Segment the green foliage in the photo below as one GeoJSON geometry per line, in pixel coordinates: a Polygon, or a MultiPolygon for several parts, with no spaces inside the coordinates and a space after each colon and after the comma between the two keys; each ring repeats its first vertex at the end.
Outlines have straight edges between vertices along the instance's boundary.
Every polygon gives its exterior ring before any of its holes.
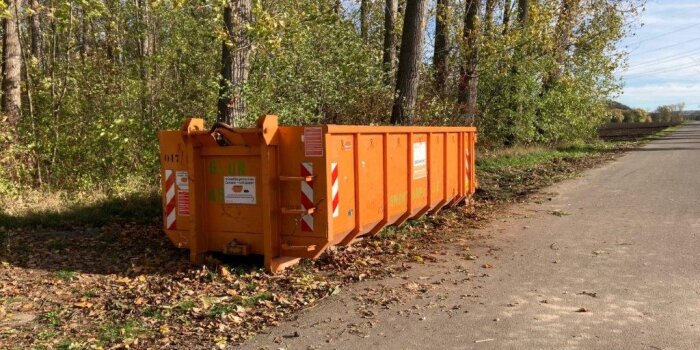
{"type": "MultiPolygon", "coordinates": [[[[186,116],[202,116],[210,123],[214,119],[218,97],[221,48],[225,33],[222,28],[222,1],[158,0],[150,3],[89,0],[79,2],[61,1],[46,3],[41,9],[43,54],[37,58],[25,53],[27,72],[23,86],[23,118],[15,130],[0,130],[0,197],[17,196],[31,188],[72,193],[101,192],[119,200],[158,187],[158,130],[177,128],[186,116]]],[[[635,13],[635,0],[620,2],[594,0],[582,9],[574,23],[570,45],[564,49],[565,62],[562,67],[556,59],[556,28],[560,0],[532,1],[528,25],[518,25],[514,17],[507,30],[501,22],[486,27],[479,19],[479,113],[476,119],[482,144],[491,147],[521,144],[556,144],[592,138],[599,124],[612,119],[606,103],[620,88],[613,72],[625,58],[614,46],[627,33],[626,20],[635,13]],[[557,79],[550,79],[557,67],[562,69],[557,79]]],[[[252,9],[253,21],[244,31],[252,40],[249,82],[243,89],[249,113],[241,124],[250,125],[260,114],[279,114],[284,124],[334,123],[387,124],[395,87],[382,68],[383,2],[372,2],[369,11],[369,38],[364,42],[357,33],[357,8],[347,6],[340,16],[332,11],[335,1],[254,0],[252,9]]],[[[471,50],[462,41],[463,7],[459,1],[450,11],[450,40],[455,48],[451,51],[446,95],[433,92],[430,65],[426,64],[421,75],[416,123],[427,125],[464,125],[456,97],[464,55],[471,50]]],[[[103,214],[98,210],[74,208],[77,218],[103,214]]],[[[29,25],[21,25],[23,47],[30,47],[29,25]]],[[[623,115],[622,120],[643,120],[642,113],[623,115]]],[[[19,221],[18,217],[0,211],[0,219],[19,221]]],[[[149,216],[159,210],[157,203],[148,210],[149,216]]],[[[27,11],[19,21],[27,21],[27,11]]]]}
{"type": "Polygon", "coordinates": [[[658,107],[652,117],[654,122],[667,122],[678,123],[684,120],[682,113],[684,108],[684,104],[680,103],[679,104],[667,105],[663,105],[658,107]]]}
{"type": "Polygon", "coordinates": [[[391,87],[384,85],[381,64],[381,51],[379,46],[372,47],[363,42],[355,32],[352,24],[329,11],[329,7],[312,2],[301,2],[288,0],[270,2],[266,8],[259,4],[255,9],[255,15],[266,20],[258,22],[255,40],[259,44],[253,58],[253,65],[246,95],[249,105],[251,122],[258,115],[272,113],[280,115],[283,123],[294,124],[321,123],[358,123],[385,122],[391,102],[391,87]]]}
{"type": "Polygon", "coordinates": [[[490,39],[483,44],[480,72],[480,101],[481,115],[477,122],[481,129],[481,140],[493,145],[523,143],[557,143],[592,138],[600,124],[610,119],[606,106],[607,98],[620,89],[613,73],[624,57],[616,51],[615,45],[624,35],[623,14],[606,1],[596,1],[581,14],[572,34],[572,49],[565,51],[566,61],[559,79],[549,84],[544,83],[557,63],[554,55],[556,30],[553,24],[558,14],[557,0],[531,3],[531,19],[527,26],[519,26],[503,34],[502,26],[493,26],[493,32],[484,34],[490,39]]]}

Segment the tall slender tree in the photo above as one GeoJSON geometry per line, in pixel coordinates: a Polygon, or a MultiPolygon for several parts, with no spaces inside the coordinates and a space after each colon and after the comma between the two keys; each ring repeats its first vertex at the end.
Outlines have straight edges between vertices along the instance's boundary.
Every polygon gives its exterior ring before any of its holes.
{"type": "Polygon", "coordinates": [[[30,43],[30,52],[32,56],[36,59],[41,60],[42,43],[41,22],[41,14],[40,16],[41,6],[38,0],[30,0],[30,7],[31,9],[29,17],[30,43]]]}
{"type": "Polygon", "coordinates": [[[511,0],[505,0],[503,8],[502,23],[503,24],[502,33],[504,35],[508,32],[510,23],[511,14],[512,8],[512,4],[511,0]]]}
{"type": "Polygon", "coordinates": [[[414,0],[407,1],[405,12],[401,43],[396,85],[394,101],[392,110],[391,121],[392,124],[403,124],[410,125],[413,121],[415,107],[420,76],[421,59],[423,48],[423,32],[426,22],[427,0],[414,0]]]}
{"type": "Polygon", "coordinates": [[[394,79],[394,74],[395,70],[397,42],[396,27],[396,23],[398,11],[398,0],[386,0],[385,3],[384,26],[383,57],[383,65],[386,76],[387,84],[392,84],[394,79]]]}
{"type": "Polygon", "coordinates": [[[478,15],[480,11],[481,0],[465,0],[465,10],[463,34],[464,58],[460,71],[459,89],[458,100],[461,114],[463,114],[467,123],[473,123],[477,113],[478,69],[479,52],[478,43],[479,32],[478,23],[478,15]]]}
{"type": "Polygon", "coordinates": [[[153,110],[151,100],[152,94],[151,73],[151,64],[150,59],[153,54],[153,37],[151,29],[151,16],[150,1],[142,0],[136,0],[138,27],[138,34],[137,39],[139,44],[138,51],[138,58],[141,86],[141,91],[140,95],[142,119],[150,117],[153,110]]]}
{"type": "Polygon", "coordinates": [[[21,71],[22,61],[18,22],[20,11],[20,0],[6,0],[8,7],[8,15],[3,20],[3,80],[2,111],[8,118],[9,125],[14,125],[18,123],[21,118],[22,109],[21,90],[21,71]]]}
{"type": "Polygon", "coordinates": [[[580,0],[562,0],[556,25],[553,52],[556,62],[555,66],[545,79],[544,90],[546,91],[552,88],[560,78],[563,72],[567,54],[571,40],[572,33],[575,23],[579,6],[580,0]]]}
{"type": "Polygon", "coordinates": [[[437,0],[435,26],[435,38],[433,58],[435,90],[438,94],[443,95],[445,91],[446,82],[448,75],[449,37],[450,22],[449,24],[450,7],[449,0],[437,0]]]}
{"type": "Polygon", "coordinates": [[[336,15],[341,15],[342,7],[342,5],[341,0],[334,0],[333,6],[333,10],[336,15]]]}
{"type": "Polygon", "coordinates": [[[360,7],[360,35],[365,42],[367,42],[369,37],[369,4],[369,0],[361,0],[360,7]]]}
{"type": "Polygon", "coordinates": [[[227,36],[222,45],[222,67],[219,87],[218,120],[235,126],[239,124],[240,119],[246,115],[247,111],[246,105],[243,95],[243,88],[248,79],[251,44],[249,36],[246,32],[246,25],[251,22],[251,0],[230,0],[224,7],[224,26],[227,36]]]}
{"type": "Polygon", "coordinates": [[[518,0],[518,20],[521,25],[526,25],[529,20],[529,15],[530,11],[529,4],[530,0],[518,0]]]}
{"type": "Polygon", "coordinates": [[[493,24],[494,18],[494,14],[496,6],[497,1],[495,0],[486,0],[485,4],[484,17],[484,32],[490,35],[493,24]]]}
{"type": "MultiPolygon", "coordinates": [[[[505,137],[504,144],[506,146],[513,146],[517,141],[517,136],[515,116],[520,114],[523,108],[522,102],[517,99],[511,99],[510,108],[512,113],[506,122],[508,132],[505,137]]],[[[518,14],[518,26],[525,35],[529,19],[529,0],[518,0],[517,12],[518,14]]],[[[512,80],[517,81],[520,73],[520,69],[519,65],[522,58],[526,56],[526,53],[522,47],[516,46],[514,50],[514,54],[511,67],[510,74],[512,80]]],[[[511,87],[511,92],[512,96],[519,96],[519,89],[518,85],[514,84],[511,87]]]]}

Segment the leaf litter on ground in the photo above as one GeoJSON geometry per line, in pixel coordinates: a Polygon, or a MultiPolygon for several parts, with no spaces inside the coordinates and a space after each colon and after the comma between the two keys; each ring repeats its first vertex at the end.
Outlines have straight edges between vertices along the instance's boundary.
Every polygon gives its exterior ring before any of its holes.
{"type": "MultiPolygon", "coordinates": [[[[190,265],[186,251],[173,247],[162,232],[157,219],[151,224],[108,224],[99,228],[77,227],[64,231],[30,228],[8,230],[0,228],[0,342],[6,348],[93,349],[123,348],[196,349],[223,348],[241,342],[264,329],[291,317],[295,313],[341,291],[343,285],[367,279],[379,279],[398,274],[415,265],[435,262],[439,243],[452,244],[456,236],[464,243],[463,233],[488,223],[504,204],[522,200],[536,190],[610,158],[608,153],[593,157],[559,160],[532,168],[491,169],[480,172],[480,187],[469,206],[453,208],[397,229],[391,228],[348,247],[333,248],[316,261],[307,261],[280,274],[272,275],[255,265],[230,264],[214,259],[206,266],[190,265]]],[[[395,289],[368,291],[367,303],[378,303],[388,307],[402,298],[395,289]]],[[[410,281],[403,284],[404,290],[415,293],[428,291],[425,285],[410,281]]],[[[466,244],[463,253],[466,260],[477,260],[466,244]]],[[[372,318],[372,310],[365,310],[366,317],[372,318]]]]}

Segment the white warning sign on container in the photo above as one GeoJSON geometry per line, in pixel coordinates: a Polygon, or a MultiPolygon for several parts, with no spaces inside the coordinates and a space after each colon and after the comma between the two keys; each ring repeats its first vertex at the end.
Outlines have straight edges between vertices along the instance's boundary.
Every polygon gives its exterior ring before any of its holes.
{"type": "Polygon", "coordinates": [[[414,180],[423,178],[427,177],[427,142],[417,142],[413,144],[413,178],[414,180]]]}
{"type": "Polygon", "coordinates": [[[256,179],[252,176],[224,176],[224,204],[256,204],[256,179]]]}
{"type": "Polygon", "coordinates": [[[177,187],[181,190],[188,191],[189,187],[189,181],[188,172],[186,171],[176,171],[176,183],[177,187]]]}

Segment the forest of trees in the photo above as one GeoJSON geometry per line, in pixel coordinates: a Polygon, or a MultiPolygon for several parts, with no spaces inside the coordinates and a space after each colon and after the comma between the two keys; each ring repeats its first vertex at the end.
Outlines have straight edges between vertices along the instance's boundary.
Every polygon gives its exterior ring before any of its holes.
{"type": "Polygon", "coordinates": [[[640,5],[638,0],[307,0],[132,0],[6,0],[2,5],[2,116],[0,122],[0,194],[31,188],[54,190],[87,190],[131,182],[156,183],[158,174],[157,130],[178,127],[186,116],[203,116],[210,122],[218,119],[236,126],[249,126],[260,114],[278,114],[284,124],[338,123],[349,124],[478,125],[481,147],[502,147],[531,143],[554,144],[591,138],[600,124],[609,120],[607,102],[621,87],[613,72],[624,64],[625,54],[616,46],[627,33],[640,5]]]}

